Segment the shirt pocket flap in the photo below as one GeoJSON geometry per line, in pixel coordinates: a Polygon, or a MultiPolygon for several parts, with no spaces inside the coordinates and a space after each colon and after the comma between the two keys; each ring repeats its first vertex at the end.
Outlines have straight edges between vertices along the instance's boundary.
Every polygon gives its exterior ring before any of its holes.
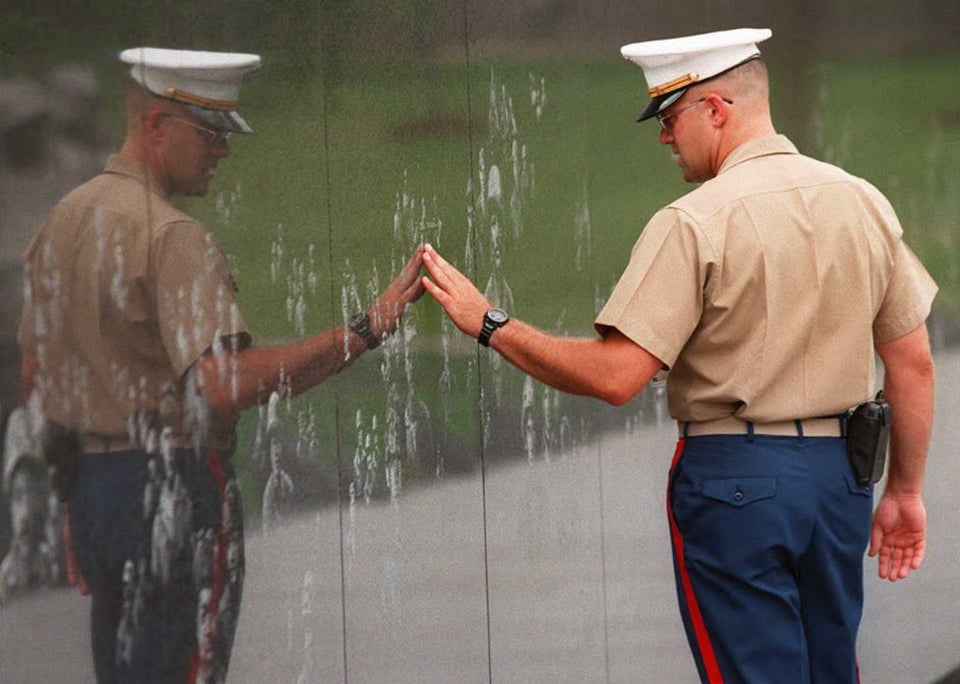
{"type": "Polygon", "coordinates": [[[704,496],[738,507],[744,506],[757,501],[773,497],[777,490],[777,477],[739,477],[707,480],[703,482],[703,492],[704,496]]]}

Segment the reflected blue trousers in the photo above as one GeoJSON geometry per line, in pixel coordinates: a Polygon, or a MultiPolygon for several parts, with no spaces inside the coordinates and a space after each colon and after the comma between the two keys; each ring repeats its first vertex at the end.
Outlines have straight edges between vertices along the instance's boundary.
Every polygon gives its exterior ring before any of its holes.
{"type": "Polygon", "coordinates": [[[679,605],[687,636],[702,682],[712,684],[855,684],[860,681],[855,648],[863,601],[863,555],[869,538],[873,487],[856,484],[840,438],[727,435],[712,435],[679,439],[671,470],[667,500],[679,605]]]}
{"type": "Polygon", "coordinates": [[[170,460],[137,451],[82,455],[79,461],[76,485],[69,502],[69,520],[72,545],[78,568],[91,594],[91,641],[96,676],[98,684],[173,684],[224,681],[237,623],[244,571],[242,514],[239,490],[228,455],[214,451],[198,453],[191,449],[175,449],[170,460]]]}

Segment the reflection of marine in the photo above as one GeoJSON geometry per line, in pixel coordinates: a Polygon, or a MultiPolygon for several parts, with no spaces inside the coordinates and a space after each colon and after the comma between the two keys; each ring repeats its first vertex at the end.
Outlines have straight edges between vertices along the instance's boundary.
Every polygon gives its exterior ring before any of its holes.
{"type": "Polygon", "coordinates": [[[94,662],[98,681],[224,681],[238,617],[243,577],[243,512],[231,458],[237,414],[283,386],[294,395],[336,373],[394,331],[406,305],[421,295],[419,250],[369,311],[356,315],[350,327],[336,327],[287,346],[255,348],[235,299],[236,288],[221,247],[201,225],[171,205],[171,196],[204,196],[218,162],[229,154],[228,135],[253,131],[236,110],[240,79],[260,64],[258,56],[140,48],[123,52],[120,59],[133,66],[126,97],[127,137],[122,149],[108,159],[105,171],[58,202],[24,255],[27,293],[20,333],[25,391],[36,390],[48,425],[66,428],[64,443],[81,443],[80,453],[60,454],[65,462],[76,456],[76,484],[69,493],[69,528],[81,584],[92,595],[91,622],[94,662]]]}
{"type": "Polygon", "coordinates": [[[671,147],[687,181],[703,185],[659,211],[642,231],[627,268],[595,323],[602,340],[557,339],[516,320],[491,317],[490,304],[469,281],[428,247],[424,259],[433,280],[427,287],[462,330],[477,337],[483,329],[490,346],[523,370],[560,389],[623,404],[641,390],[662,367],[670,367],[667,402],[682,431],[671,470],[668,508],[680,610],[702,681],[857,683],[856,637],[862,610],[862,556],[869,539],[882,578],[901,579],[919,566],[925,549],[925,517],[920,488],[932,421],[933,371],[925,324],[937,288],[905,243],[893,208],[875,188],[835,167],[804,157],[774,129],[770,116],[767,74],[756,44],[770,37],[770,31],[746,29],[624,46],[623,54],[643,67],[652,99],[640,119],[659,118],[661,143],[671,147]],[[856,482],[841,437],[841,413],[869,399],[874,389],[874,349],[885,363],[884,391],[894,410],[889,478],[871,526],[872,488],[856,482]]]}

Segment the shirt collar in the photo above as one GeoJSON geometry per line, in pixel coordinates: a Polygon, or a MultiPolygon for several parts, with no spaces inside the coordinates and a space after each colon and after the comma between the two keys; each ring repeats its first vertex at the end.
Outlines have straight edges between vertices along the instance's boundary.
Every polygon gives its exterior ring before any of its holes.
{"type": "Polygon", "coordinates": [[[162,197],[166,197],[160,187],[154,180],[147,167],[145,162],[128,155],[119,153],[113,153],[108,156],[105,168],[105,173],[113,173],[126,176],[133,178],[150,189],[156,194],[162,197]]]}
{"type": "Polygon", "coordinates": [[[718,172],[718,176],[736,165],[759,157],[777,154],[799,154],[798,149],[786,136],[779,134],[749,140],[737,147],[725,158],[718,172]]]}

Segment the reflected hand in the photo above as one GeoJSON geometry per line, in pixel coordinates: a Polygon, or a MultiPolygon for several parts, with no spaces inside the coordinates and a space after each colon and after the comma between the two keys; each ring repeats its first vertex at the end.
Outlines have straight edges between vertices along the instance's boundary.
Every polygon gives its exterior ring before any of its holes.
{"type": "Polygon", "coordinates": [[[869,552],[871,557],[879,553],[878,568],[878,577],[892,581],[905,578],[922,563],[925,549],[926,521],[925,508],[920,494],[900,494],[887,491],[883,496],[874,513],[869,552]]]}
{"type": "Polygon", "coordinates": [[[394,333],[405,311],[406,306],[418,300],[424,294],[424,288],[420,278],[420,270],[423,264],[423,247],[419,246],[414,252],[409,260],[400,273],[387,287],[376,301],[370,311],[371,326],[378,339],[382,339],[394,333]]]}
{"type": "Polygon", "coordinates": [[[423,276],[422,282],[427,291],[442,306],[453,322],[462,332],[474,338],[478,337],[482,327],[484,316],[492,307],[490,303],[469,279],[437,253],[430,244],[424,246],[424,255],[423,260],[430,277],[423,276]]]}

